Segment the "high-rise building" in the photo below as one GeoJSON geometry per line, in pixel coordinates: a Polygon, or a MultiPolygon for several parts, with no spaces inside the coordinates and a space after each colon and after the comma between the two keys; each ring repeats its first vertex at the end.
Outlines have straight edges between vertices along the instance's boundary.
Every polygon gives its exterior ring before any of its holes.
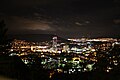
{"type": "Polygon", "coordinates": [[[53,37],[52,43],[53,41],[52,47],[54,51],[57,51],[57,37],[53,37]]]}

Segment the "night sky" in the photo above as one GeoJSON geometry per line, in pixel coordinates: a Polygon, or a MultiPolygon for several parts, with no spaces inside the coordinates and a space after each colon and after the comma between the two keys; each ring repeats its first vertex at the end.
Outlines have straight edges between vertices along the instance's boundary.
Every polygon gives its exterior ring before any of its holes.
{"type": "Polygon", "coordinates": [[[116,37],[120,36],[120,1],[118,0],[0,0],[0,19],[4,19],[6,24],[6,27],[8,27],[8,33],[13,34],[54,34],[67,38],[72,38],[70,37],[78,38],[83,36],[88,37],[116,37]]]}

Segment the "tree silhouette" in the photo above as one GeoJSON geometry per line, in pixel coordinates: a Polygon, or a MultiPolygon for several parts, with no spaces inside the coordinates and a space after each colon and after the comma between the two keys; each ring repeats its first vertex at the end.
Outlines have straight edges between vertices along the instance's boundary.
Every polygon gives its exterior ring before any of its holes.
{"type": "Polygon", "coordinates": [[[4,44],[6,39],[6,34],[8,29],[7,29],[5,24],[3,19],[1,22],[0,20],[0,44],[4,44]]]}

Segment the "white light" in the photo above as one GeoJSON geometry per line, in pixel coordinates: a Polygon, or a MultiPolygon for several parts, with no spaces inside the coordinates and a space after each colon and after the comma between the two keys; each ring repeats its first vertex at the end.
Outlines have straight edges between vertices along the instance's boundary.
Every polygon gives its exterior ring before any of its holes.
{"type": "Polygon", "coordinates": [[[81,69],[78,69],[78,71],[81,71],[81,69]]]}
{"type": "Polygon", "coordinates": [[[92,49],[90,50],[94,52],[95,50],[96,49],[92,49]]]}
{"type": "Polygon", "coordinates": [[[64,73],[67,73],[67,71],[64,71],[64,73]]]}
{"type": "Polygon", "coordinates": [[[109,72],[109,70],[106,71],[109,72]]]}

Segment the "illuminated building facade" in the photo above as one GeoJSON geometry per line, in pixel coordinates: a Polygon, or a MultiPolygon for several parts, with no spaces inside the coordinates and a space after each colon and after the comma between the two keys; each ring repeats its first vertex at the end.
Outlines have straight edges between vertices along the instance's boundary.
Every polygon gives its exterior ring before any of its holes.
{"type": "Polygon", "coordinates": [[[52,44],[53,42],[52,47],[52,48],[56,53],[57,49],[57,37],[53,37],[52,44]]]}

